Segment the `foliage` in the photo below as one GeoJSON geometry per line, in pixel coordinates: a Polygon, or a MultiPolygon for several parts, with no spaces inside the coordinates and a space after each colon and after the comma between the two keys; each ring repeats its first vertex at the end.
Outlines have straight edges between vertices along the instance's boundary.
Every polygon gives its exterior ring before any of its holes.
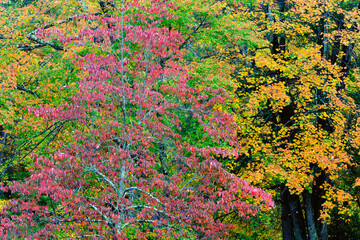
{"type": "Polygon", "coordinates": [[[330,221],[330,211],[337,205],[343,213],[348,209],[359,207],[356,202],[356,193],[352,188],[354,180],[346,182],[346,191],[342,190],[348,167],[357,168],[358,161],[352,156],[357,155],[358,147],[354,140],[358,132],[357,127],[358,106],[349,93],[357,89],[358,68],[357,63],[358,46],[357,39],[359,35],[357,29],[358,3],[350,1],[314,1],[293,0],[291,1],[268,1],[261,3],[257,9],[249,7],[247,11],[241,11],[237,13],[255,21],[254,29],[262,40],[262,44],[239,53],[237,68],[234,75],[239,85],[236,94],[240,103],[237,107],[238,116],[237,121],[240,127],[238,134],[241,140],[243,153],[233,164],[232,168],[236,170],[253,184],[266,188],[278,190],[278,196],[281,197],[283,233],[284,239],[305,239],[327,239],[326,221],[330,221]],[[305,230],[306,223],[311,230],[305,230]],[[247,171],[239,171],[245,167],[247,171]]]}
{"type": "Polygon", "coordinates": [[[56,107],[44,106],[27,108],[37,117],[42,117],[45,123],[52,125],[60,121],[74,122],[76,127],[59,145],[56,152],[49,157],[33,155],[34,164],[30,167],[31,176],[24,181],[18,181],[3,189],[19,194],[19,198],[11,200],[2,212],[1,233],[3,238],[27,237],[36,238],[66,237],[127,238],[143,239],[173,236],[177,238],[200,238],[211,239],[225,237],[234,225],[219,221],[224,214],[231,213],[241,217],[253,216],[262,206],[273,207],[270,195],[227,172],[214,157],[219,156],[234,156],[238,152],[217,147],[224,142],[235,149],[239,148],[235,132],[237,128],[232,115],[216,109],[229,97],[223,88],[205,87],[199,90],[188,85],[192,77],[181,64],[181,52],[178,48],[184,41],[178,32],[162,26],[163,22],[174,17],[169,10],[176,8],[170,1],[127,2],[123,5],[113,2],[106,15],[89,15],[81,18],[90,23],[90,27],[84,27],[77,33],[62,32],[54,29],[38,29],[38,36],[44,38],[56,36],[61,45],[73,44],[87,46],[94,50],[76,56],[73,62],[80,71],[82,78],[77,82],[76,91],[63,103],[56,107]],[[190,122],[195,123],[203,130],[199,134],[211,139],[213,145],[194,146],[186,137],[187,133],[181,129],[190,122]]]}
{"type": "Polygon", "coordinates": [[[79,1],[0,1],[0,11],[1,15],[0,24],[1,28],[0,33],[0,53],[1,61],[0,74],[1,78],[0,85],[1,89],[0,96],[0,118],[1,152],[0,157],[2,161],[1,172],[1,181],[15,179],[27,171],[25,166],[32,162],[28,154],[34,151],[51,153],[51,147],[57,147],[53,140],[65,129],[66,122],[58,122],[52,126],[40,121],[36,120],[28,111],[28,107],[49,106],[57,106],[72,93],[69,89],[63,89],[59,87],[74,84],[77,78],[78,71],[73,66],[70,60],[79,47],[70,46],[66,49],[59,45],[55,38],[42,38],[37,36],[38,28],[59,29],[65,29],[70,32],[77,28],[72,18],[83,11],[79,6],[79,1]]]}
{"type": "Polygon", "coordinates": [[[108,0],[22,1],[2,0],[0,4],[0,48],[0,133],[1,147],[0,156],[4,187],[14,200],[2,200],[4,233],[7,237],[62,238],[82,237],[87,238],[182,238],[279,239],[282,231],[283,239],[356,239],[358,234],[360,177],[359,168],[359,70],[358,65],[359,43],[359,1],[321,0],[317,1],[303,0],[214,0],[204,1],[192,0],[162,1],[158,0],[112,1],[108,0]],[[277,208],[264,208],[271,205],[268,194],[250,186],[240,178],[271,193],[276,198],[277,208]],[[6,231],[10,226],[18,228],[17,232],[6,231]],[[30,175],[25,181],[5,182],[24,179],[30,175]],[[257,213],[256,219],[247,217],[257,213]]]}

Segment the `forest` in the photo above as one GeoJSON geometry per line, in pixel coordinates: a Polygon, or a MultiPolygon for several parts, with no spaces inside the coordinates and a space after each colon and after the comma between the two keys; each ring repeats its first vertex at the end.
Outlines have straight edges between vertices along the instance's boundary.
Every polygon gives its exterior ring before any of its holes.
{"type": "Polygon", "coordinates": [[[360,62],[360,2],[353,0],[0,0],[0,239],[145,239],[336,240],[360,240],[360,62]]]}

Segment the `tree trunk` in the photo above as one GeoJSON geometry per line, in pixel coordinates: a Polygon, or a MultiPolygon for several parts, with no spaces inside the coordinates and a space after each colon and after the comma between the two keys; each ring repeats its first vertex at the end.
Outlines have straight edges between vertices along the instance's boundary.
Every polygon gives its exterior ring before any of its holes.
{"type": "Polygon", "coordinates": [[[304,219],[301,206],[300,201],[299,195],[294,194],[290,194],[289,190],[287,188],[286,190],[286,194],[288,194],[289,204],[293,224],[294,236],[296,240],[302,240],[306,239],[306,231],[305,226],[304,219]]]}
{"type": "Polygon", "coordinates": [[[329,7],[329,2],[330,1],[326,0],[324,6],[323,4],[324,12],[324,21],[323,38],[323,57],[325,60],[329,60],[330,56],[329,38],[328,36],[329,32],[329,19],[330,15],[327,9],[326,9],[328,5],[329,7]]]}
{"type": "Polygon", "coordinates": [[[300,202],[299,196],[294,194],[290,194],[289,189],[285,186],[281,196],[282,200],[282,217],[283,239],[286,240],[306,240],[306,232],[305,223],[300,202]]]}
{"type": "Polygon", "coordinates": [[[303,195],[304,205],[306,219],[308,234],[308,239],[311,240],[317,240],[319,239],[317,234],[316,229],[314,215],[314,211],[312,205],[311,198],[311,194],[306,190],[305,190],[302,195],[303,195]]]}
{"type": "Polygon", "coordinates": [[[329,174],[326,173],[317,166],[315,166],[314,169],[314,174],[319,177],[315,177],[314,182],[312,193],[311,201],[313,210],[314,210],[314,215],[315,225],[317,233],[319,240],[326,240],[328,239],[327,234],[328,236],[327,227],[327,223],[319,219],[321,214],[322,205],[325,201],[324,199],[325,191],[323,188],[324,183],[329,181],[329,174]]]}
{"type": "Polygon", "coordinates": [[[295,240],[294,233],[293,224],[290,207],[289,204],[289,196],[286,192],[286,188],[287,190],[286,186],[282,193],[281,201],[282,207],[282,212],[281,216],[282,226],[283,240],[295,240]]]}

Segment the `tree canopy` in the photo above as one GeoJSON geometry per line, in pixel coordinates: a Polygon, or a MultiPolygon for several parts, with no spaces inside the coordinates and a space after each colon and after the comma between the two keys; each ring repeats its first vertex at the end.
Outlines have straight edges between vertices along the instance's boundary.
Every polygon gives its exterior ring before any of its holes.
{"type": "Polygon", "coordinates": [[[360,171],[358,166],[360,141],[358,44],[360,3],[350,0],[208,0],[76,0],[56,1],[34,0],[0,0],[0,168],[1,186],[0,199],[0,236],[4,239],[268,239],[300,240],[360,239],[360,171]]]}

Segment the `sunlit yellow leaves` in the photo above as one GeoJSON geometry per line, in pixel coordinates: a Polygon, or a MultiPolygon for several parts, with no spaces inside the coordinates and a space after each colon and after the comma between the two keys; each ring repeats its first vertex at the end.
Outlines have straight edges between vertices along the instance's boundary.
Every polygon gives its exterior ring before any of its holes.
{"type": "Polygon", "coordinates": [[[8,202],[8,200],[1,199],[0,202],[0,211],[5,205],[6,207],[6,205],[8,202]]]}
{"type": "Polygon", "coordinates": [[[284,107],[290,103],[290,98],[286,93],[288,90],[286,86],[285,86],[283,82],[278,82],[280,83],[275,83],[269,86],[267,86],[265,91],[263,91],[267,93],[267,99],[269,99],[271,103],[272,107],[272,110],[275,112],[281,111],[284,107]]]}
{"type": "Polygon", "coordinates": [[[330,213],[332,209],[336,208],[339,212],[339,214],[343,216],[344,218],[351,217],[355,212],[355,208],[357,208],[356,204],[353,197],[350,193],[340,189],[335,188],[333,187],[328,184],[323,187],[326,191],[326,202],[323,204],[324,208],[321,215],[321,219],[329,221],[331,221],[329,213],[330,213]]]}
{"type": "MultiPolygon", "coordinates": [[[[330,182],[334,183],[334,190],[328,189],[327,201],[324,205],[323,219],[327,219],[330,210],[339,203],[339,213],[345,215],[348,209],[357,208],[348,182],[346,188],[351,192],[341,191],[335,187],[345,183],[343,173],[348,173],[348,168],[356,168],[352,154],[358,154],[360,143],[359,111],[357,105],[358,97],[353,98],[359,90],[359,72],[352,59],[350,63],[345,61],[346,57],[351,58],[358,54],[359,49],[357,45],[360,36],[354,27],[360,18],[356,2],[351,9],[342,9],[337,1],[330,0],[320,7],[325,1],[294,0],[287,2],[285,13],[279,13],[277,1],[267,1],[270,10],[266,16],[258,14],[253,30],[263,34],[255,36],[270,42],[260,44],[258,49],[238,55],[238,66],[235,71],[238,89],[237,100],[233,101],[238,114],[236,120],[239,126],[238,134],[241,142],[244,161],[249,161],[246,171],[239,173],[254,184],[265,187],[284,184],[289,188],[291,193],[300,194],[306,189],[310,192],[319,182],[320,172],[327,175],[330,182]],[[327,10],[334,14],[328,21],[326,33],[317,33],[317,29],[323,28],[324,14],[327,10]],[[329,58],[324,57],[324,43],[318,40],[324,37],[329,40],[329,58]],[[337,25],[335,17],[344,17],[343,26],[337,25]],[[343,202],[349,202],[349,207],[342,206],[343,202]],[[277,38],[278,42],[271,43],[272,38],[277,38]],[[349,75],[345,68],[351,68],[349,75]],[[352,48],[353,53],[345,52],[352,48]],[[350,144],[354,150],[349,151],[350,144]],[[348,65],[344,68],[344,61],[348,65]],[[284,42],[280,42],[281,37],[284,42]]],[[[352,186],[356,191],[360,185],[358,179],[352,186]]],[[[246,15],[236,12],[236,18],[240,19],[246,15]]],[[[347,180],[352,183],[355,179],[347,180]]]]}
{"type": "Polygon", "coordinates": [[[354,187],[360,187],[360,178],[357,178],[353,186],[354,187]]]}

